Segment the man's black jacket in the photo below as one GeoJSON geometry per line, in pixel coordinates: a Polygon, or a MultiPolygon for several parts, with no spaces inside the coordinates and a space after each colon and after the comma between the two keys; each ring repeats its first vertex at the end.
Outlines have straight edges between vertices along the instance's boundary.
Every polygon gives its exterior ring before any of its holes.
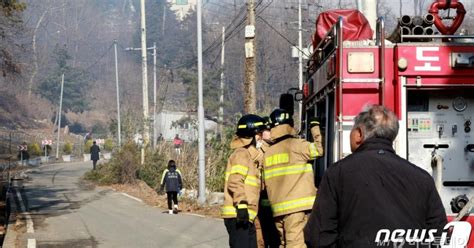
{"type": "Polygon", "coordinates": [[[313,210],[305,230],[305,240],[309,247],[376,247],[375,239],[377,232],[381,229],[441,229],[447,223],[446,214],[436,189],[432,178],[427,172],[396,155],[389,140],[377,138],[372,138],[367,140],[351,155],[329,167],[322,179],[313,210]]]}

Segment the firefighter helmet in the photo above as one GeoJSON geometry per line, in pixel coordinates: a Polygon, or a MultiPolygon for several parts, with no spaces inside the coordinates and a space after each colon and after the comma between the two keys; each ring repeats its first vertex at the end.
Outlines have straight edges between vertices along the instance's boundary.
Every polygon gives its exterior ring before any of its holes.
{"type": "Polygon", "coordinates": [[[241,117],[237,124],[237,130],[236,135],[243,138],[251,138],[258,133],[262,132],[265,128],[265,120],[259,116],[251,114],[249,114],[241,117]]]}
{"type": "Polygon", "coordinates": [[[271,126],[273,127],[284,124],[287,124],[293,127],[294,123],[293,119],[289,112],[287,110],[281,109],[275,109],[270,115],[271,126]]]}
{"type": "Polygon", "coordinates": [[[263,116],[265,117],[261,117],[264,119],[265,129],[270,130],[272,126],[271,125],[272,121],[271,123],[271,120],[269,116],[263,116]]]}

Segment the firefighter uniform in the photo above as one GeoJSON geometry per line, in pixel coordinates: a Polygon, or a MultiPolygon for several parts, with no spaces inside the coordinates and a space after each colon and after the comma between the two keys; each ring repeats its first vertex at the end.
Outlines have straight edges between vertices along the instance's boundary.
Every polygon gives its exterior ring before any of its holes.
{"type": "MultiPolygon", "coordinates": [[[[268,200],[268,196],[267,192],[265,188],[264,181],[262,181],[262,189],[260,193],[260,198],[258,212],[257,217],[255,221],[255,225],[257,234],[257,240],[258,248],[274,248],[279,247],[280,242],[279,235],[274,222],[270,201],[268,200]]],[[[271,144],[270,137],[265,137],[265,133],[263,133],[262,137],[265,141],[260,148],[263,153],[267,151],[271,144]]],[[[263,117],[265,121],[266,128],[264,132],[268,132],[269,135],[271,129],[269,117],[263,117]]]]}
{"type": "Polygon", "coordinates": [[[322,155],[323,151],[320,132],[318,125],[311,128],[311,132],[313,136],[314,143],[294,137],[296,133],[292,126],[293,121],[289,118],[289,114],[283,110],[274,110],[280,115],[284,116],[287,121],[278,121],[272,120],[274,126],[271,131],[271,135],[274,142],[270,148],[264,153],[264,179],[276,226],[280,236],[280,247],[306,247],[304,241],[303,230],[308,218],[307,214],[312,208],[316,195],[316,191],[312,166],[308,161],[322,155]]]}
{"type": "MultiPolygon", "coordinates": [[[[225,225],[229,234],[229,241],[230,247],[257,247],[256,234],[254,222],[258,212],[259,195],[261,188],[261,178],[260,165],[263,158],[263,153],[255,147],[253,137],[248,137],[251,135],[239,135],[239,129],[237,135],[232,141],[230,147],[234,150],[228,160],[225,177],[224,196],[224,204],[221,209],[221,215],[224,219],[225,225]],[[239,215],[244,211],[247,220],[243,221],[239,215]]],[[[254,118],[252,124],[255,128],[251,131],[255,133],[261,132],[260,125],[263,126],[263,122],[259,121],[259,117],[255,120],[254,118]]],[[[237,127],[248,128],[249,124],[241,124],[237,127]]]]}

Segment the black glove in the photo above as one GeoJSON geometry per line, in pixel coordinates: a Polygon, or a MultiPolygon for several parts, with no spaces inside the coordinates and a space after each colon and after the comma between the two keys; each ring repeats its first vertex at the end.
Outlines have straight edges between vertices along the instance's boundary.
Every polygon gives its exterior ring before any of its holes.
{"type": "Polygon", "coordinates": [[[247,202],[242,202],[238,204],[236,208],[237,210],[237,214],[236,221],[238,225],[246,225],[249,221],[249,216],[248,211],[247,202]]]}
{"type": "Polygon", "coordinates": [[[310,128],[313,128],[314,126],[318,126],[320,125],[320,121],[319,118],[315,117],[313,117],[309,119],[309,124],[310,128]]]}

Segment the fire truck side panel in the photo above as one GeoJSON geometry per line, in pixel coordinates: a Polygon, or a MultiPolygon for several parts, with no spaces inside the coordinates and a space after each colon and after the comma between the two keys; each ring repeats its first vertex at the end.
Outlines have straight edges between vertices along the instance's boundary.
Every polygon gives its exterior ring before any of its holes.
{"type": "MultiPolygon", "coordinates": [[[[409,77],[426,76],[435,78],[472,76],[474,71],[465,68],[474,68],[474,48],[472,45],[458,44],[450,45],[439,43],[423,43],[409,44],[399,44],[397,51],[397,60],[404,58],[408,61],[406,70],[399,72],[399,75],[409,77]]],[[[439,84],[444,84],[445,82],[440,81],[439,84]]]]}
{"type": "MultiPolygon", "coordinates": [[[[380,64],[379,47],[363,47],[359,48],[344,48],[343,69],[342,73],[343,77],[343,121],[352,120],[361,110],[369,105],[377,104],[381,104],[381,83],[380,81],[382,77],[380,64]],[[361,72],[365,70],[373,72],[361,72]]],[[[384,104],[389,108],[399,115],[398,102],[395,93],[398,89],[393,78],[394,73],[393,69],[393,48],[386,48],[384,62],[385,71],[384,86],[384,104]]]]}

